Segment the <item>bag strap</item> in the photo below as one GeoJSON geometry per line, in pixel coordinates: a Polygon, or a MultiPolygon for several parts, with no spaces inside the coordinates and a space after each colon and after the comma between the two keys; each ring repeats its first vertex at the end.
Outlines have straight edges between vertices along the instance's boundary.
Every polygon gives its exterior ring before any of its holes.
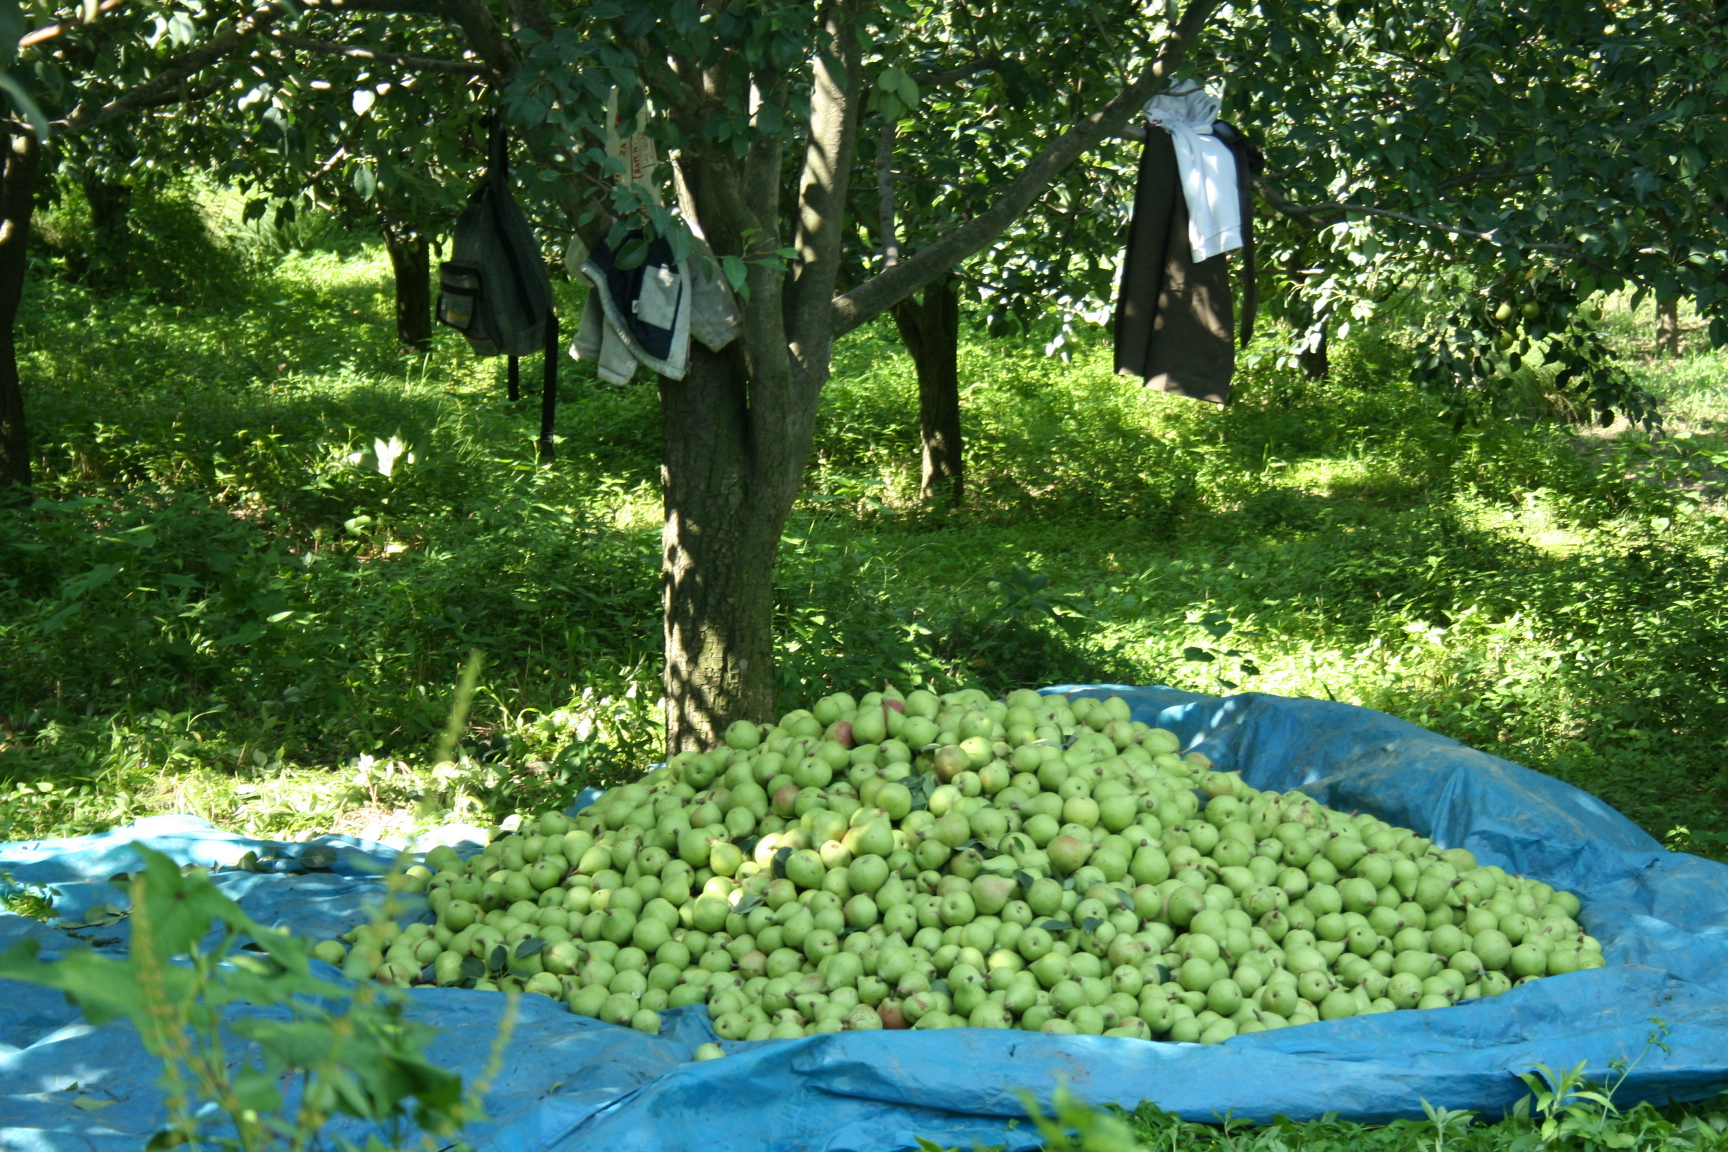
{"type": "Polygon", "coordinates": [[[557,400],[558,364],[560,349],[559,325],[556,314],[549,311],[546,326],[546,339],[544,351],[543,384],[540,437],[538,444],[538,456],[541,463],[551,464],[554,454],[554,425],[557,400]]]}
{"type": "Polygon", "coordinates": [[[502,182],[508,178],[508,134],[501,113],[495,110],[489,114],[487,123],[489,128],[488,175],[502,182]]]}
{"type": "Polygon", "coordinates": [[[509,401],[514,402],[520,400],[520,385],[519,358],[515,355],[508,355],[507,360],[507,397],[509,401]]]}
{"type": "MultiPolygon", "coordinates": [[[[514,245],[510,241],[502,211],[502,198],[509,196],[507,146],[508,131],[503,125],[501,114],[494,112],[491,117],[492,134],[489,149],[488,182],[492,184],[489,203],[497,236],[502,242],[503,251],[518,293],[518,301],[524,308],[530,304],[530,297],[514,245]]],[[[513,388],[511,399],[517,398],[513,388]]]]}

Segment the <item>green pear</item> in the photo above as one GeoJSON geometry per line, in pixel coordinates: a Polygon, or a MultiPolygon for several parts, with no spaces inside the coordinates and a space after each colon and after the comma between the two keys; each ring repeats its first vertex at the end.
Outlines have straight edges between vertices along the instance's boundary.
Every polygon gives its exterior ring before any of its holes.
{"type": "Polygon", "coordinates": [[[1071,874],[1084,865],[1092,850],[1092,845],[1071,835],[1064,834],[1054,837],[1044,848],[1049,856],[1052,866],[1063,875],[1071,874]]]}

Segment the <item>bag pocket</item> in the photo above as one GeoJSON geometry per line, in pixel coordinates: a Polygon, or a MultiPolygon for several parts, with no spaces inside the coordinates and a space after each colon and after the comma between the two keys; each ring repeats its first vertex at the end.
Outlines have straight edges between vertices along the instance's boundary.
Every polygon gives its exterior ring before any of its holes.
{"type": "Polygon", "coordinates": [[[479,317],[483,283],[480,268],[475,264],[445,262],[440,265],[439,295],[436,312],[439,322],[475,336],[481,334],[469,331],[475,327],[479,317]]]}

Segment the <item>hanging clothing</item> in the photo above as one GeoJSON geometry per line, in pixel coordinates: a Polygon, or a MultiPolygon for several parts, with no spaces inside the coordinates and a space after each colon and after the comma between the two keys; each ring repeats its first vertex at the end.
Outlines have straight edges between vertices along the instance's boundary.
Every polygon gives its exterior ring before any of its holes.
{"type": "MultiPolygon", "coordinates": [[[[574,359],[595,362],[598,376],[612,384],[629,383],[638,363],[670,379],[682,379],[687,371],[689,342],[692,335],[716,352],[735,339],[741,323],[735,297],[712,263],[699,252],[682,261],[674,261],[670,244],[662,237],[649,243],[646,259],[634,269],[617,269],[614,254],[605,241],[589,255],[578,240],[573,240],[565,256],[567,269],[591,283],[577,336],[569,351],[574,359]]],[[[640,230],[626,234],[625,245],[640,237],[640,230]]]]}
{"type": "Polygon", "coordinates": [[[1253,211],[1253,175],[1264,171],[1264,157],[1260,150],[1239,130],[1224,122],[1217,122],[1213,124],[1214,134],[1225,142],[1235,155],[1242,238],[1240,269],[1242,284],[1242,316],[1240,338],[1241,345],[1245,348],[1251,343],[1258,309],[1258,286],[1253,211]]]}
{"type": "Polygon", "coordinates": [[[1187,232],[1195,264],[1244,245],[1238,159],[1228,144],[1213,133],[1220,101],[1194,86],[1183,91],[1155,96],[1144,107],[1149,123],[1167,132],[1173,144],[1188,216],[1187,232]]]}
{"type": "MultiPolygon", "coordinates": [[[[734,340],[742,323],[736,299],[696,229],[695,252],[683,261],[675,260],[669,242],[659,237],[649,243],[645,260],[631,270],[616,267],[616,254],[604,240],[592,253],[579,237],[573,237],[563,257],[567,272],[590,283],[578,332],[568,352],[573,358],[595,363],[598,377],[613,384],[628,384],[640,364],[661,375],[680,381],[687,372],[689,341],[692,336],[716,352],[734,340]]],[[[617,90],[608,94],[604,129],[605,153],[621,165],[616,180],[648,204],[661,205],[661,195],[653,177],[657,162],[652,140],[646,135],[647,109],[640,109],[626,136],[620,131],[617,90]]],[[[621,247],[626,249],[644,234],[639,228],[625,234],[621,247]]]]}
{"type": "Polygon", "coordinates": [[[1232,301],[1227,259],[1222,253],[1196,263],[1190,239],[1189,214],[1181,186],[1178,157],[1170,133],[1150,131],[1141,161],[1114,327],[1116,372],[1141,376],[1151,388],[1221,404],[1228,401],[1234,365],[1232,301]]]}

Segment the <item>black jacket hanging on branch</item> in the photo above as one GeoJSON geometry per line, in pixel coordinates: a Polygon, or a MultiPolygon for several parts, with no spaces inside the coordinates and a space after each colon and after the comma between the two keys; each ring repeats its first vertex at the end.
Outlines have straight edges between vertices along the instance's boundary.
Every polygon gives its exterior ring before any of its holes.
{"type": "Polygon", "coordinates": [[[440,290],[436,313],[440,321],[463,332],[474,352],[483,357],[506,355],[509,399],[519,399],[519,357],[537,352],[545,354],[539,455],[544,459],[552,457],[559,336],[549,275],[536,237],[510,190],[508,174],[508,138],[500,117],[492,116],[488,171],[471,194],[454,230],[452,259],[440,265],[440,290]]]}
{"type": "MultiPolygon", "coordinates": [[[[1193,258],[1189,211],[1176,146],[1168,131],[1149,129],[1141,162],[1115,322],[1115,371],[1141,376],[1149,387],[1220,404],[1228,402],[1234,366],[1233,305],[1227,258],[1223,251],[1198,261],[1193,258]]],[[[1244,290],[1242,337],[1244,347],[1251,340],[1256,302],[1249,171],[1253,164],[1251,145],[1227,125],[1216,123],[1212,131],[1233,153],[1239,203],[1244,290]]]]}

